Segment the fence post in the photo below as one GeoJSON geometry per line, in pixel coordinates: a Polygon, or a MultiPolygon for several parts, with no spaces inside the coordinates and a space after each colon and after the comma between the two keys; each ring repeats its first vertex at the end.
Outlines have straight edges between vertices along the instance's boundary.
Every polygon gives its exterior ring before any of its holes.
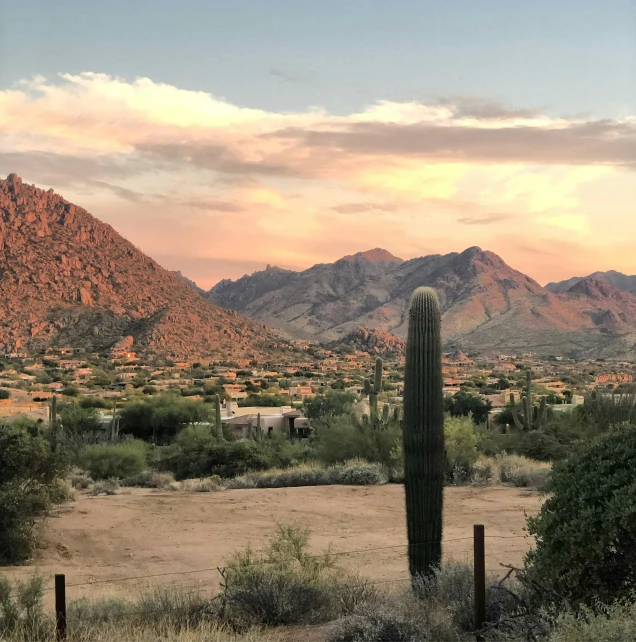
{"type": "Polygon", "coordinates": [[[65,574],[55,574],[55,603],[56,625],[56,638],[57,642],[64,641],[67,639],[66,598],[65,574]]]}
{"type": "MultiPolygon", "coordinates": [[[[474,591],[475,601],[474,606],[475,626],[475,630],[478,631],[482,628],[485,621],[485,583],[485,538],[484,525],[474,524],[474,591]]],[[[482,639],[478,634],[477,640],[482,639]]]]}

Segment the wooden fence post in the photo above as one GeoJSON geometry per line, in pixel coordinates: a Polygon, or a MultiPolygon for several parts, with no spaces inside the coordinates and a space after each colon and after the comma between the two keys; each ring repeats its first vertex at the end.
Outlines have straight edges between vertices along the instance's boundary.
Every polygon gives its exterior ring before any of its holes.
{"type": "Polygon", "coordinates": [[[58,642],[67,640],[66,598],[65,574],[55,574],[55,603],[56,625],[56,639],[58,642]]]}
{"type": "MultiPolygon", "coordinates": [[[[485,621],[485,612],[486,608],[485,599],[486,595],[485,560],[485,538],[484,525],[480,525],[474,524],[474,591],[475,601],[474,606],[475,626],[475,630],[478,631],[482,628],[485,621]]],[[[481,639],[478,635],[477,640],[481,639]]]]}

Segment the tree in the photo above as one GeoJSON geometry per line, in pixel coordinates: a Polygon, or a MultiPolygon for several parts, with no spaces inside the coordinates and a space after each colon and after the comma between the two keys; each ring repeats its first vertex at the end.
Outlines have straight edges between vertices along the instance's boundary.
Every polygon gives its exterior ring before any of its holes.
{"type": "Polygon", "coordinates": [[[52,503],[62,501],[65,495],[61,481],[69,468],[63,454],[54,451],[50,442],[32,426],[27,428],[17,424],[0,426],[0,563],[14,563],[26,559],[31,553],[34,546],[33,529],[38,518],[44,516],[52,503]]]}
{"type": "Polygon", "coordinates": [[[305,399],[303,403],[304,413],[308,419],[318,419],[331,416],[331,417],[345,414],[349,411],[353,402],[357,400],[357,396],[352,393],[345,392],[338,390],[330,390],[323,394],[317,395],[313,397],[305,399]]]}
{"type": "Polygon", "coordinates": [[[478,424],[487,422],[489,413],[492,408],[492,403],[488,400],[484,400],[480,397],[463,391],[460,391],[451,396],[447,396],[444,403],[445,411],[450,413],[452,417],[468,416],[472,415],[474,423],[478,424]]]}
{"type": "Polygon", "coordinates": [[[591,603],[595,600],[607,601],[627,596],[636,588],[636,479],[633,474],[636,467],[636,426],[628,423],[623,425],[587,444],[567,460],[554,465],[548,490],[551,494],[537,516],[528,519],[528,532],[536,537],[536,549],[527,553],[526,562],[532,577],[552,592],[573,601],[591,603]]]}

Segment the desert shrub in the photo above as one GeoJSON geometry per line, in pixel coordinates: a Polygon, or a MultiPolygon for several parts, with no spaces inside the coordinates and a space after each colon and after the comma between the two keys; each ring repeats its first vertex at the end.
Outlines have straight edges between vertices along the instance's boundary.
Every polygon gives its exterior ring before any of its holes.
{"type": "Polygon", "coordinates": [[[249,547],[243,551],[235,553],[226,566],[224,580],[224,602],[228,619],[235,624],[243,626],[258,625],[270,626],[314,623],[328,620],[337,615],[336,578],[334,570],[336,559],[329,551],[323,556],[312,556],[307,552],[310,531],[296,526],[279,526],[267,549],[258,554],[249,547]]]}
{"type": "Polygon", "coordinates": [[[402,437],[400,426],[398,422],[390,421],[388,425],[379,428],[374,428],[371,422],[360,420],[351,414],[336,416],[329,416],[314,422],[313,457],[329,464],[341,463],[350,459],[360,458],[370,462],[377,462],[389,467],[395,464],[395,449],[401,447],[402,437]]]}
{"type": "Polygon", "coordinates": [[[222,484],[222,479],[214,474],[213,476],[195,480],[184,480],[181,484],[181,489],[187,492],[215,492],[223,490],[224,486],[222,484]]]}
{"type": "Polygon", "coordinates": [[[274,467],[278,464],[275,450],[270,448],[263,442],[245,441],[219,442],[208,431],[204,432],[201,427],[189,427],[180,434],[172,445],[161,452],[160,457],[156,464],[160,469],[172,472],[178,480],[207,477],[215,474],[223,478],[231,478],[255,470],[263,470],[274,467]]]}
{"type": "Polygon", "coordinates": [[[633,473],[636,468],[636,427],[625,424],[588,444],[566,461],[555,464],[548,488],[551,493],[537,516],[528,519],[528,530],[536,539],[536,549],[527,554],[527,563],[531,574],[555,593],[576,601],[589,603],[595,599],[607,601],[625,596],[636,588],[636,481],[633,473]]]}
{"type": "Polygon", "coordinates": [[[118,479],[110,478],[112,479],[104,479],[97,481],[91,486],[88,489],[89,494],[93,496],[106,495],[111,496],[116,494],[120,487],[120,483],[118,479]]]}
{"type": "Polygon", "coordinates": [[[65,404],[60,406],[59,418],[64,429],[64,433],[74,435],[95,431],[100,429],[100,424],[95,407],[84,407],[80,405],[72,404],[65,404]]]}
{"type": "Polygon", "coordinates": [[[499,478],[502,483],[510,483],[518,487],[527,487],[543,490],[548,482],[551,471],[551,467],[549,463],[536,461],[517,455],[506,455],[498,455],[495,460],[499,470],[499,478]]]}
{"type": "Polygon", "coordinates": [[[565,613],[557,621],[555,630],[550,637],[550,642],[630,642],[636,640],[636,603],[633,598],[626,601],[619,601],[609,606],[597,605],[594,610],[584,608],[577,613],[565,613]]]}
{"type": "Polygon", "coordinates": [[[587,423],[598,428],[602,432],[606,431],[613,425],[629,422],[636,424],[636,396],[633,394],[614,394],[610,392],[593,391],[585,397],[584,404],[581,411],[587,423]]]}
{"type": "Polygon", "coordinates": [[[328,485],[340,484],[345,485],[373,485],[387,483],[387,477],[382,466],[361,460],[352,460],[342,464],[326,467],[316,464],[307,464],[282,470],[276,469],[249,473],[226,481],[225,485],[229,489],[294,487],[328,485]]]}
{"type": "Polygon", "coordinates": [[[80,389],[75,386],[70,385],[61,390],[61,394],[65,396],[72,397],[78,397],[80,394],[80,389]]]}
{"type": "MultiPolygon", "coordinates": [[[[146,638],[154,642],[158,639],[178,639],[176,638],[157,638],[157,634],[166,625],[174,632],[196,629],[206,622],[216,619],[217,615],[213,602],[199,591],[171,585],[155,587],[151,590],[143,593],[134,601],[113,597],[106,597],[95,599],[80,598],[69,602],[67,610],[67,617],[71,630],[78,631],[87,626],[94,632],[99,629],[108,630],[107,624],[126,623],[156,635],[146,638]]],[[[108,640],[115,639],[124,639],[124,636],[115,638],[103,638],[108,640]]],[[[201,640],[209,639],[202,635],[201,640]]]]}
{"type": "MultiPolygon", "coordinates": [[[[414,592],[426,605],[429,610],[442,609],[452,614],[453,623],[462,631],[474,631],[474,572],[472,566],[464,563],[447,561],[431,575],[417,578],[414,583],[414,592]]],[[[499,584],[494,576],[489,576],[487,580],[486,589],[486,622],[491,623],[499,622],[504,613],[511,612],[515,606],[515,602],[508,591],[499,589],[499,584]]]]}
{"type": "Polygon", "coordinates": [[[468,417],[460,416],[456,417],[446,417],[444,423],[444,432],[446,455],[446,475],[448,480],[457,483],[471,480],[473,467],[478,457],[477,447],[478,437],[474,430],[473,421],[468,417]]]}
{"type": "Polygon", "coordinates": [[[131,440],[126,442],[112,444],[106,443],[86,447],[80,455],[79,460],[80,465],[93,479],[98,480],[113,478],[122,479],[141,473],[147,467],[147,445],[139,440],[131,440]]]}
{"type": "Polygon", "coordinates": [[[0,400],[6,400],[10,398],[11,398],[11,392],[8,390],[4,388],[0,388],[0,400]]]}
{"type": "Polygon", "coordinates": [[[170,473],[164,473],[148,470],[146,470],[123,479],[121,485],[125,487],[136,487],[145,488],[164,489],[169,487],[175,481],[174,476],[170,473]]]}
{"type": "Polygon", "coordinates": [[[240,407],[280,407],[289,405],[289,399],[278,394],[250,394],[246,398],[239,400],[238,405],[240,407]]]}
{"type": "Polygon", "coordinates": [[[72,488],[79,490],[84,490],[90,487],[94,482],[90,477],[83,473],[75,473],[71,475],[70,480],[72,488]]]}
{"type": "Polygon", "coordinates": [[[0,639],[13,640],[20,635],[28,638],[34,642],[45,641],[50,633],[50,622],[43,612],[44,579],[38,576],[33,576],[29,579],[24,581],[17,581],[13,584],[5,577],[0,577],[0,639]]]}
{"type": "Polygon", "coordinates": [[[35,545],[34,528],[38,519],[44,516],[53,504],[64,501],[67,495],[67,490],[63,483],[68,467],[63,454],[54,451],[49,441],[37,432],[24,429],[16,424],[0,427],[0,563],[14,563],[28,558],[35,545]]]}
{"type": "Polygon", "coordinates": [[[533,431],[524,435],[518,449],[519,454],[534,460],[548,462],[562,460],[568,456],[568,448],[560,442],[554,434],[548,433],[541,431],[533,431]]]}
{"type": "Polygon", "coordinates": [[[79,402],[79,404],[82,408],[87,409],[95,408],[96,409],[112,409],[113,405],[113,402],[101,397],[93,396],[88,396],[82,398],[79,402]]]}

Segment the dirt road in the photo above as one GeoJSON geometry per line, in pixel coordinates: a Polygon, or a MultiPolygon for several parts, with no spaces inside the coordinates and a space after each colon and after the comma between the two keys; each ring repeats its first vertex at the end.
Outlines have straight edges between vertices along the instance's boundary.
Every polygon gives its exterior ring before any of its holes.
{"type": "MultiPolygon", "coordinates": [[[[69,589],[69,597],[132,593],[147,585],[161,583],[217,588],[219,576],[216,566],[222,566],[232,552],[251,543],[254,548],[264,547],[278,522],[297,523],[312,529],[311,551],[320,554],[331,544],[335,551],[370,551],[352,553],[341,557],[341,565],[375,581],[389,584],[407,578],[405,522],[403,488],[400,484],[368,487],[334,486],[257,490],[235,490],[212,493],[168,492],[136,489],[113,496],[92,498],[81,494],[45,524],[44,547],[30,566],[5,570],[14,577],[29,574],[36,568],[49,579],[54,572],[65,572],[68,585],[87,584],[69,589]],[[154,574],[160,577],[124,581],[120,579],[154,574]]],[[[470,560],[472,553],[472,531],[474,523],[483,523],[486,529],[487,570],[501,573],[500,563],[520,563],[531,542],[524,534],[525,514],[535,514],[541,505],[540,495],[516,488],[494,486],[490,487],[450,487],[445,490],[444,558],[470,560]]]]}

